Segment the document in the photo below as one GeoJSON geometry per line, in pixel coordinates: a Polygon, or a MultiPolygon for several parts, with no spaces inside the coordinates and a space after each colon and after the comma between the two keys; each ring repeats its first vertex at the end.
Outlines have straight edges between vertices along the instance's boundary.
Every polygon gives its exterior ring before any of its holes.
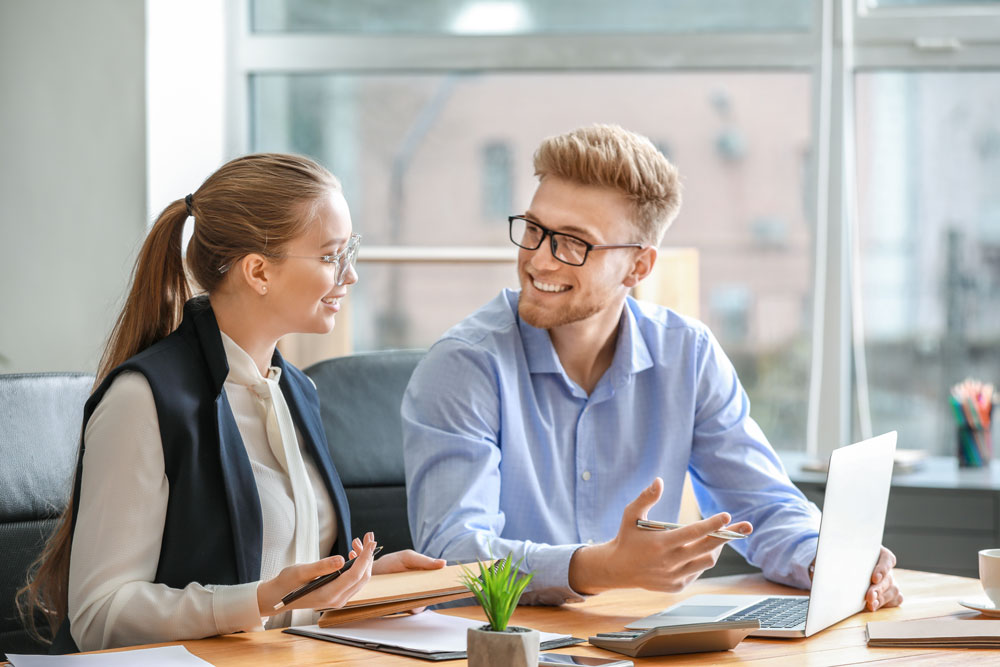
{"type": "MultiPolygon", "coordinates": [[[[287,633],[430,660],[442,660],[464,658],[467,649],[466,634],[469,627],[481,627],[486,622],[427,611],[418,614],[366,620],[330,628],[323,628],[318,625],[300,626],[287,629],[287,633]]],[[[545,650],[576,644],[584,641],[564,634],[540,632],[541,648],[545,650]]]]}
{"type": "Polygon", "coordinates": [[[183,646],[173,646],[119,651],[115,652],[83,655],[76,654],[64,655],[28,655],[8,654],[7,658],[14,667],[192,667],[211,667],[210,663],[192,654],[183,646]]]}
{"type": "Polygon", "coordinates": [[[934,618],[922,620],[870,622],[867,625],[868,647],[915,647],[919,646],[934,647],[969,648],[1000,648],[1000,622],[992,620],[957,619],[951,618],[934,618]]]}

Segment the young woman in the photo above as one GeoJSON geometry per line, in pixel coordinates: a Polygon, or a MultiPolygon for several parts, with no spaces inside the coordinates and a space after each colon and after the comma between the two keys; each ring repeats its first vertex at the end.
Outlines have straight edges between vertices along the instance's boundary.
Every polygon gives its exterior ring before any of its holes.
{"type": "Polygon", "coordinates": [[[137,258],[132,288],[102,357],[95,390],[85,407],[83,439],[72,500],[27,592],[28,603],[44,611],[57,632],[55,651],[87,650],[184,639],[314,622],[314,608],[341,607],[374,573],[440,567],[445,563],[408,551],[385,555],[373,564],[374,536],[352,539],[346,496],[330,457],[312,381],[278,354],[276,341],[292,332],[327,333],[333,329],[341,300],[357,279],[353,264],[360,237],[352,233],[350,213],[336,177],[312,161],[292,155],[260,154],[238,158],[221,167],[194,193],[169,205],[154,224],[137,258]],[[345,554],[359,559],[346,574],[275,613],[281,597],[314,578],[342,567],[345,554]],[[189,216],[194,218],[193,236],[182,260],[181,233],[189,216]],[[206,294],[192,298],[191,281],[206,294]]]}

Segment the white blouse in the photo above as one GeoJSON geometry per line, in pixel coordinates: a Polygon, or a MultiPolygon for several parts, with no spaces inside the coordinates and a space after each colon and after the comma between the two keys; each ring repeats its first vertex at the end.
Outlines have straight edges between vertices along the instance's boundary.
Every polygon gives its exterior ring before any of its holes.
{"type": "MultiPolygon", "coordinates": [[[[233,632],[315,622],[313,611],[297,610],[262,620],[257,603],[257,582],[230,586],[191,584],[180,590],[152,582],[158,566],[169,492],[156,410],[151,389],[143,374],[125,371],[114,380],[86,425],[80,504],[71,555],[68,597],[72,636],[82,651],[158,642],[198,638],[233,632]]],[[[289,477],[276,459],[267,440],[265,409],[249,387],[263,378],[250,356],[226,335],[222,335],[230,371],[224,387],[251,464],[260,499],[263,522],[261,581],[275,577],[284,567],[295,563],[295,510],[289,477]]],[[[337,528],[333,505],[321,476],[309,453],[301,450],[316,501],[319,531],[319,557],[329,555],[336,538],[337,528]]],[[[281,369],[271,368],[268,377],[277,378],[281,369]]]]}

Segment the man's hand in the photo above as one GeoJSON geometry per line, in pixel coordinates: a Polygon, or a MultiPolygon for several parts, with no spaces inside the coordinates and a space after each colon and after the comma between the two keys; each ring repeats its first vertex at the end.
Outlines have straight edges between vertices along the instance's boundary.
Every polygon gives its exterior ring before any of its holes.
{"type": "Polygon", "coordinates": [[[731,517],[725,512],[677,529],[662,532],[638,530],[635,523],[639,518],[645,519],[649,510],[661,497],[664,482],[658,477],[625,508],[619,531],[615,538],[603,544],[579,548],[570,561],[569,582],[571,588],[582,594],[592,594],[615,588],[639,587],[658,591],[679,592],[704,571],[714,566],[725,540],[708,536],[711,532],[724,528],[747,534],[753,531],[748,521],[727,526],[731,517]]]}
{"type": "Polygon", "coordinates": [[[873,611],[883,607],[891,607],[901,605],[903,597],[894,580],[892,571],[896,563],[896,558],[892,552],[883,546],[871,577],[872,584],[865,595],[866,609],[873,611]]]}
{"type": "Polygon", "coordinates": [[[445,560],[430,557],[419,553],[411,549],[386,554],[374,561],[372,573],[376,575],[393,573],[411,570],[426,570],[439,569],[445,566],[445,560]]]}

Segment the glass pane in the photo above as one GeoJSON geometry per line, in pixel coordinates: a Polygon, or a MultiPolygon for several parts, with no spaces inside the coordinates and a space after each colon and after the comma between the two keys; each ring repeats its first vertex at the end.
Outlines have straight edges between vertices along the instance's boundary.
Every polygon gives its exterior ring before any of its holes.
{"type": "Polygon", "coordinates": [[[604,0],[405,0],[253,0],[251,4],[253,32],[324,32],[366,34],[495,34],[677,33],[741,31],[807,31],[814,13],[813,2],[802,0],[713,0],[709,10],[704,0],[634,0],[615,4],[604,0]]]}
{"type": "Polygon", "coordinates": [[[427,348],[453,325],[491,300],[505,287],[518,288],[515,264],[456,263],[452,264],[362,262],[358,266],[359,281],[352,289],[352,320],[354,349],[358,351],[407,348],[427,348]]]}
{"type": "Polygon", "coordinates": [[[868,0],[868,6],[871,8],[904,7],[962,6],[977,5],[996,5],[1000,6],[1000,0],[868,0]]]}
{"type": "Polygon", "coordinates": [[[955,453],[955,424],[946,398],[951,385],[970,375],[993,383],[1000,379],[1000,187],[1000,71],[984,72],[876,72],[857,76],[858,173],[865,330],[871,406],[875,431],[900,430],[899,446],[949,454],[955,453]]]}
{"type": "MultiPolygon", "coordinates": [[[[251,82],[252,150],[294,151],[316,157],[341,177],[356,225],[368,245],[509,247],[506,214],[524,212],[536,187],[531,155],[542,138],[595,122],[617,123],[649,136],[680,168],[685,182],[685,204],[664,243],[699,249],[701,266],[700,313],[730,354],[754,403],[754,413],[777,446],[798,449],[803,444],[808,386],[813,259],[813,237],[807,168],[810,151],[810,79],[808,73],[674,73],[533,73],[331,75],[258,74],[251,82]]],[[[371,284],[361,301],[378,311],[369,322],[400,316],[406,323],[390,342],[379,327],[357,331],[358,346],[417,346],[431,342],[425,332],[442,332],[495,294],[500,284],[516,284],[513,265],[506,278],[492,277],[478,285],[483,267],[471,265],[421,285],[412,298],[401,298],[400,291],[412,289],[403,271],[371,284]],[[458,300],[449,290],[475,290],[476,299],[458,300]]],[[[431,269],[413,267],[413,281],[431,269]]]]}

